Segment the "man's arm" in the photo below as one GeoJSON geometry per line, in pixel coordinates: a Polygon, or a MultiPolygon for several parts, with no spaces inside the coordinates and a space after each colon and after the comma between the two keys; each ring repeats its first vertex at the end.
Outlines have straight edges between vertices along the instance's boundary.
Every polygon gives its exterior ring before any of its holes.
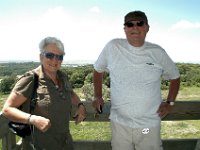
{"type": "Polygon", "coordinates": [[[100,73],[95,70],[93,72],[93,78],[94,92],[94,96],[93,107],[95,107],[100,113],[101,111],[100,107],[102,106],[103,108],[104,102],[104,101],[102,97],[102,87],[103,77],[103,73],[100,73]]]}
{"type": "Polygon", "coordinates": [[[175,102],[176,97],[178,93],[180,84],[180,78],[176,78],[178,79],[174,79],[170,80],[169,90],[167,98],[167,103],[165,102],[160,104],[159,108],[157,112],[161,118],[163,118],[171,111],[173,103],[169,103],[171,102],[175,102]]]}
{"type": "Polygon", "coordinates": [[[169,93],[168,91],[167,101],[173,101],[174,102],[178,93],[180,85],[180,78],[176,78],[178,79],[174,79],[170,80],[169,93]]]}
{"type": "Polygon", "coordinates": [[[103,77],[103,73],[100,73],[95,70],[94,70],[93,74],[93,78],[94,90],[94,97],[97,98],[102,98],[102,87],[103,77]]]}

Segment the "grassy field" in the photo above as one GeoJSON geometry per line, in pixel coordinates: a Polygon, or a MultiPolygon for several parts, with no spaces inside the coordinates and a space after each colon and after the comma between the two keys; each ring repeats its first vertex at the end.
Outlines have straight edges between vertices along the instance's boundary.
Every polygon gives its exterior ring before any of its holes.
{"type": "MultiPolygon", "coordinates": [[[[177,100],[200,100],[200,87],[182,87],[182,89],[181,87],[177,96],[177,100]]],[[[167,92],[168,91],[162,91],[162,94],[164,98],[166,98],[167,92]]]]}
{"type": "MultiPolygon", "coordinates": [[[[70,124],[71,133],[75,141],[76,140],[110,140],[111,138],[110,123],[108,122],[81,122],[83,123],[77,125],[72,121],[70,124]]],[[[189,121],[163,121],[162,124],[161,132],[161,136],[163,139],[174,138],[200,138],[200,127],[199,125],[200,121],[196,121],[193,120],[189,121]]],[[[200,100],[200,88],[196,87],[191,87],[189,88],[181,88],[178,95],[177,100],[200,100]]],[[[0,110],[7,95],[1,95],[0,98],[0,110]]],[[[165,98],[167,94],[167,91],[162,91],[163,97],[165,98]]]]}

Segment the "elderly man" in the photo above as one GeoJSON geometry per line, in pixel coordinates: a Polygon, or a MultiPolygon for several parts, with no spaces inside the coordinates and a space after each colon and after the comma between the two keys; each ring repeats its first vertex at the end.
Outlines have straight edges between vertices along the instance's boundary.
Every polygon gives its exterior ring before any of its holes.
{"type": "Polygon", "coordinates": [[[126,39],[113,39],[105,46],[94,65],[94,90],[95,98],[92,106],[99,110],[101,105],[103,108],[104,101],[102,97],[102,76],[105,71],[109,72],[111,84],[111,110],[110,116],[112,132],[112,140],[111,142],[113,150],[163,150],[160,134],[161,119],[168,114],[173,106],[179,89],[180,79],[180,75],[176,66],[162,47],[156,44],[145,41],[146,35],[149,30],[149,26],[147,17],[143,11],[132,11],[125,16],[124,23],[124,30],[126,35],[126,39]],[[164,103],[161,97],[161,77],[166,80],[170,80],[169,92],[166,100],[164,103]]]}

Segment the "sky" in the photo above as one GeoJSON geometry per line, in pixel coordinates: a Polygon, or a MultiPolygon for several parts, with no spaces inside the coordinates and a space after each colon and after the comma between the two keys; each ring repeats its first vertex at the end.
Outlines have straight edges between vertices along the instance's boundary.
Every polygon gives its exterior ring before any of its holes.
{"type": "Polygon", "coordinates": [[[106,43],[115,38],[125,38],[123,27],[124,16],[131,11],[140,10],[145,12],[149,21],[150,29],[145,40],[150,42],[155,43],[163,47],[174,62],[195,63],[200,63],[200,58],[199,54],[200,48],[200,0],[115,0],[0,0],[0,39],[1,43],[0,52],[0,61],[16,61],[20,60],[25,61],[39,61],[39,42],[44,38],[48,36],[53,36],[58,38],[64,43],[65,49],[65,54],[64,61],[73,61],[82,60],[95,61],[102,50],[106,43]]]}

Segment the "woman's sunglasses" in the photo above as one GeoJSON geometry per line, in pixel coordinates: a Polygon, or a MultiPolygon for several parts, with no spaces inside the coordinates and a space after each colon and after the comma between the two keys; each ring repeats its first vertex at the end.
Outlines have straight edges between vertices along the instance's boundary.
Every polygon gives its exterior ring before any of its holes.
{"type": "Polygon", "coordinates": [[[135,26],[140,27],[144,26],[145,22],[143,21],[138,21],[136,22],[126,22],[124,25],[130,28],[130,27],[134,27],[135,26]]]}
{"type": "Polygon", "coordinates": [[[63,59],[63,55],[60,55],[49,52],[43,52],[42,54],[47,58],[51,60],[54,58],[60,61],[64,60],[63,59]]]}

